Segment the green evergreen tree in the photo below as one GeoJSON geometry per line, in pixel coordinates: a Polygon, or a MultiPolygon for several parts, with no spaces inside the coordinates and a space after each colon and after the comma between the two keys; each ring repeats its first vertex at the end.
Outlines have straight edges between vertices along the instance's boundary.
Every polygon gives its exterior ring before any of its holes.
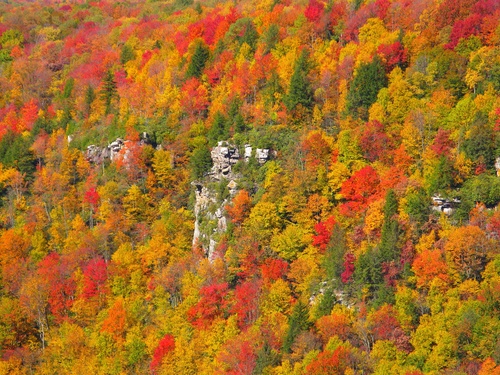
{"type": "Polygon", "coordinates": [[[410,218],[420,224],[424,223],[428,220],[430,212],[430,199],[423,188],[421,188],[415,192],[411,193],[406,196],[407,203],[405,209],[406,213],[410,216],[410,218]]]}
{"type": "Polygon", "coordinates": [[[91,106],[96,97],[94,89],[89,85],[85,93],[85,102],[84,100],[85,106],[85,115],[88,116],[90,115],[91,111],[91,106]]]}
{"type": "Polygon", "coordinates": [[[0,163],[6,167],[12,167],[26,174],[26,179],[31,180],[35,171],[36,165],[36,159],[31,149],[30,148],[33,141],[31,136],[26,137],[9,131],[3,137],[0,142],[0,163]]]}
{"type": "Polygon", "coordinates": [[[106,114],[109,114],[111,111],[113,101],[117,100],[118,98],[117,85],[114,79],[113,73],[109,69],[104,77],[102,86],[100,94],[101,98],[104,102],[106,109],[106,114]]]}
{"type": "Polygon", "coordinates": [[[438,164],[432,169],[431,174],[427,177],[428,191],[431,195],[432,194],[443,192],[447,190],[452,186],[453,182],[452,171],[452,167],[449,161],[446,156],[441,156],[439,159],[438,164]]]}
{"type": "Polygon", "coordinates": [[[135,52],[131,46],[127,44],[124,44],[121,50],[120,59],[121,64],[125,64],[129,61],[134,60],[136,56],[135,52]]]}
{"type": "Polygon", "coordinates": [[[196,44],[194,52],[187,70],[186,75],[187,78],[193,78],[191,77],[199,78],[202,74],[204,68],[210,56],[209,48],[200,40],[196,44]]]}
{"type": "Polygon", "coordinates": [[[384,67],[380,58],[376,55],[370,63],[361,64],[357,70],[349,88],[347,96],[347,109],[349,113],[355,117],[358,117],[366,121],[368,118],[368,108],[376,101],[378,93],[381,89],[387,85],[387,79],[384,67]]]}
{"type": "Polygon", "coordinates": [[[75,81],[71,76],[66,82],[62,94],[62,100],[63,114],[61,118],[60,123],[61,127],[65,127],[69,122],[72,118],[71,114],[74,106],[73,104],[73,100],[71,100],[71,96],[73,91],[75,81]]]}
{"type": "Polygon", "coordinates": [[[393,288],[384,282],[383,265],[396,260],[399,255],[398,243],[400,227],[398,222],[395,217],[398,212],[398,204],[396,196],[393,190],[388,190],[386,197],[386,202],[384,208],[384,223],[382,227],[381,240],[378,248],[370,250],[360,255],[357,260],[353,277],[358,288],[368,288],[371,294],[371,302],[374,307],[382,305],[384,303],[392,303],[394,299],[394,293],[393,288]]]}
{"type": "Polygon", "coordinates": [[[259,35],[251,19],[248,18],[246,19],[244,25],[243,23],[244,31],[240,39],[240,44],[246,43],[247,44],[251,47],[252,52],[255,52],[258,38],[259,40],[259,35]]]}
{"type": "Polygon", "coordinates": [[[285,338],[283,344],[283,353],[290,353],[293,344],[298,335],[302,332],[308,330],[310,326],[308,310],[307,306],[300,301],[294,306],[292,313],[289,318],[289,327],[285,338]]]}
{"type": "Polygon", "coordinates": [[[488,118],[483,114],[479,113],[476,118],[469,132],[468,136],[463,143],[463,148],[467,156],[472,160],[476,161],[478,164],[483,163],[486,167],[491,169],[494,167],[495,157],[495,134],[492,128],[488,124],[488,118]]]}
{"type": "Polygon", "coordinates": [[[191,165],[191,169],[194,179],[198,179],[203,178],[204,175],[209,172],[212,166],[212,161],[210,151],[207,147],[201,147],[194,150],[190,160],[191,165]]]}
{"type": "Polygon", "coordinates": [[[242,103],[239,98],[234,98],[230,103],[228,112],[228,116],[229,128],[233,128],[235,133],[244,133],[246,130],[246,126],[244,118],[240,111],[240,108],[242,103]]]}
{"type": "Polygon", "coordinates": [[[295,63],[294,71],[291,78],[289,92],[285,99],[285,103],[288,109],[291,110],[295,109],[299,104],[308,109],[312,108],[313,100],[313,94],[311,86],[307,76],[310,69],[310,65],[308,59],[308,52],[304,49],[295,63]]]}
{"type": "Polygon", "coordinates": [[[240,109],[242,102],[238,97],[236,97],[232,99],[229,105],[228,113],[228,117],[230,121],[234,121],[235,117],[240,113],[240,109]]]}
{"type": "Polygon", "coordinates": [[[236,133],[243,133],[247,130],[247,126],[243,117],[244,116],[239,113],[238,113],[234,121],[234,129],[236,133]]]}
{"type": "Polygon", "coordinates": [[[239,47],[244,43],[251,47],[251,52],[254,53],[256,48],[259,35],[251,18],[240,18],[230,26],[224,37],[224,41],[226,45],[233,45],[239,47]]]}
{"type": "Polygon", "coordinates": [[[393,305],[395,302],[394,288],[385,284],[380,284],[374,292],[373,300],[371,306],[375,309],[379,308],[385,304],[389,304],[393,305]]]}
{"type": "Polygon", "coordinates": [[[272,23],[263,35],[263,39],[266,46],[265,51],[265,53],[268,53],[275,47],[279,40],[279,29],[278,25],[272,23]]]}
{"type": "Polygon", "coordinates": [[[331,287],[327,287],[323,292],[319,300],[318,306],[315,313],[315,318],[317,319],[323,316],[329,315],[331,313],[332,309],[337,301],[335,296],[333,292],[333,288],[331,287]]]}
{"type": "Polygon", "coordinates": [[[359,288],[366,287],[373,291],[381,284],[383,283],[383,279],[380,258],[378,252],[373,250],[369,250],[359,256],[356,262],[355,269],[353,276],[354,281],[359,288]]]}
{"type": "Polygon", "coordinates": [[[384,221],[381,232],[381,240],[379,248],[380,256],[382,262],[386,262],[397,259],[398,251],[397,246],[399,234],[399,224],[395,217],[398,211],[398,204],[396,196],[392,189],[387,192],[386,201],[384,208],[384,221]]]}
{"type": "Polygon", "coordinates": [[[277,101],[275,93],[283,93],[283,89],[281,85],[279,76],[276,71],[272,71],[270,76],[265,85],[265,88],[263,89],[264,99],[265,104],[269,106],[274,106],[277,101]]]}
{"type": "Polygon", "coordinates": [[[228,122],[224,116],[218,111],[214,117],[214,121],[208,133],[208,137],[210,145],[216,145],[220,141],[226,141],[229,137],[229,129],[228,122]]]}
{"type": "Polygon", "coordinates": [[[194,8],[197,13],[197,14],[201,15],[203,12],[203,10],[200,2],[197,2],[194,8]]]}
{"type": "Polygon", "coordinates": [[[347,245],[344,231],[337,223],[333,228],[329,243],[326,249],[323,260],[322,265],[325,271],[326,277],[326,281],[323,286],[323,293],[320,298],[318,306],[315,313],[317,318],[329,314],[337,300],[334,294],[334,289],[341,286],[345,288],[341,281],[341,275],[344,270],[344,257],[347,250],[347,245]]]}
{"type": "Polygon", "coordinates": [[[459,192],[461,200],[454,215],[458,218],[466,221],[469,217],[470,210],[474,207],[477,202],[482,202],[488,207],[494,208],[500,201],[500,180],[497,176],[484,173],[467,180],[459,192]]]}
{"type": "Polygon", "coordinates": [[[215,60],[220,54],[226,50],[226,45],[223,38],[222,40],[222,38],[218,40],[214,50],[213,51],[213,59],[215,60]]]}
{"type": "Polygon", "coordinates": [[[195,0],[175,0],[175,4],[178,9],[184,9],[186,7],[193,5],[194,1],[195,0]]]}
{"type": "Polygon", "coordinates": [[[256,365],[252,373],[256,375],[260,375],[264,373],[264,369],[268,367],[272,367],[279,364],[279,355],[276,351],[272,349],[271,345],[266,341],[263,346],[257,353],[256,365]]]}
{"type": "Polygon", "coordinates": [[[74,82],[75,84],[74,78],[70,77],[66,82],[66,84],[65,84],[62,96],[65,100],[66,99],[70,98],[71,95],[74,87],[74,82]]]}
{"type": "Polygon", "coordinates": [[[347,246],[344,232],[340,225],[335,224],[331,235],[329,244],[326,250],[323,262],[323,266],[325,270],[328,284],[336,286],[340,284],[340,278],[344,268],[343,261],[344,263],[344,256],[347,250],[347,246]]]}

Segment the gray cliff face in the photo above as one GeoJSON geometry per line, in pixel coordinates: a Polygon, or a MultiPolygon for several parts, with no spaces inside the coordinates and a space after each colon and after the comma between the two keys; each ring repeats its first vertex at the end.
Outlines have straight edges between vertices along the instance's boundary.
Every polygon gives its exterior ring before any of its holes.
{"type": "Polygon", "coordinates": [[[211,171],[209,175],[211,179],[218,181],[225,179],[234,178],[232,171],[232,167],[240,160],[240,156],[239,151],[235,146],[231,145],[226,142],[219,142],[218,145],[211,150],[211,156],[213,164],[211,171]]]}
{"type": "Polygon", "coordinates": [[[233,171],[233,166],[241,160],[247,162],[253,157],[255,157],[261,166],[268,161],[270,157],[270,149],[257,149],[254,156],[252,146],[248,145],[244,145],[244,152],[242,156],[237,147],[227,142],[219,142],[218,145],[211,150],[211,156],[213,165],[211,170],[203,181],[198,181],[191,183],[195,188],[195,203],[194,207],[195,219],[195,227],[193,237],[193,246],[201,245],[205,251],[210,261],[214,260],[218,237],[227,231],[227,220],[225,206],[228,205],[234,196],[238,191],[238,179],[241,177],[233,171]],[[225,183],[230,196],[221,201],[217,199],[217,195],[212,186],[216,183],[225,183]]]}
{"type": "MultiPolygon", "coordinates": [[[[127,148],[133,143],[137,143],[141,146],[150,143],[150,139],[148,133],[142,133],[141,138],[138,142],[134,142],[118,138],[105,147],[102,147],[94,145],[89,145],[85,153],[85,158],[90,162],[94,164],[101,164],[105,161],[108,160],[112,162],[116,160],[121,151],[124,150],[124,152],[122,152],[124,161],[128,160],[127,159],[127,148]]],[[[68,138],[68,144],[70,141],[68,138]]]]}
{"type": "Polygon", "coordinates": [[[114,161],[119,153],[125,146],[125,141],[118,137],[115,141],[111,142],[108,146],[104,147],[100,147],[95,145],[89,145],[86,150],[85,155],[86,159],[92,163],[96,164],[100,164],[107,160],[114,161]]]}

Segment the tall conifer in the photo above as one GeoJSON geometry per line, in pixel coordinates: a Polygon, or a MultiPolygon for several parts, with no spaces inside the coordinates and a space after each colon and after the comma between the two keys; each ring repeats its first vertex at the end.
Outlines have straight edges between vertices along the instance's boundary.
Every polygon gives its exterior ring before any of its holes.
{"type": "Polygon", "coordinates": [[[285,104],[289,110],[295,109],[297,105],[301,105],[305,108],[311,108],[313,101],[313,94],[311,86],[307,76],[310,69],[308,58],[308,52],[304,49],[296,62],[293,74],[291,78],[289,90],[285,104]]]}

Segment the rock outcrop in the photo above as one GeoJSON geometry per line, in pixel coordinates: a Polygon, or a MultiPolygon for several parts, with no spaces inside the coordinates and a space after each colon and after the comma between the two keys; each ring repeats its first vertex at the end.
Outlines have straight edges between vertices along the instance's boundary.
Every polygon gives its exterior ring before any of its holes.
{"type": "Polygon", "coordinates": [[[234,177],[232,174],[232,166],[236,164],[240,159],[240,155],[238,150],[235,146],[231,145],[226,142],[219,142],[218,145],[211,150],[211,156],[213,164],[210,174],[211,178],[218,181],[224,178],[228,179],[234,177]]]}
{"type": "Polygon", "coordinates": [[[108,146],[104,147],[100,147],[95,145],[89,145],[85,153],[85,156],[88,161],[95,164],[99,164],[103,163],[107,159],[114,161],[119,152],[123,149],[125,145],[125,141],[118,137],[115,141],[111,142],[108,146]]]}
{"type": "Polygon", "coordinates": [[[241,160],[248,162],[254,156],[261,166],[269,160],[271,154],[269,149],[256,149],[254,155],[251,145],[247,144],[244,147],[243,157],[236,146],[226,142],[219,142],[218,145],[211,150],[211,156],[213,165],[211,170],[204,181],[198,181],[191,183],[195,188],[195,198],[194,213],[196,218],[193,239],[193,246],[200,245],[203,247],[210,261],[214,260],[217,243],[217,238],[227,230],[227,222],[225,206],[229,204],[231,198],[238,192],[238,180],[239,176],[233,171],[233,166],[241,160]],[[210,183],[222,183],[222,181],[227,181],[227,188],[230,196],[221,202],[217,198],[216,193],[209,186],[210,183]]]}
{"type": "Polygon", "coordinates": [[[193,239],[193,247],[198,242],[206,237],[205,234],[202,236],[200,228],[200,219],[202,214],[207,212],[210,204],[214,202],[214,195],[210,194],[208,189],[200,183],[194,182],[192,184],[195,188],[195,199],[194,212],[196,220],[195,221],[193,239]]]}
{"type": "Polygon", "coordinates": [[[256,155],[255,155],[259,163],[260,164],[262,165],[263,164],[269,160],[269,154],[270,150],[268,149],[256,149],[256,155]]]}
{"type": "Polygon", "coordinates": [[[244,157],[246,162],[248,162],[252,156],[252,149],[251,145],[247,144],[245,144],[244,149],[244,157]]]}
{"type": "MultiPolygon", "coordinates": [[[[236,146],[222,140],[218,145],[211,150],[211,156],[213,164],[212,168],[209,174],[210,178],[215,181],[219,181],[224,178],[227,179],[233,179],[238,178],[232,172],[232,168],[238,161],[243,160],[247,162],[253,157],[253,149],[251,145],[245,143],[243,158],[242,158],[238,149],[236,146]]],[[[256,149],[254,155],[260,165],[265,164],[270,158],[271,153],[269,149],[256,149]]]]}
{"type": "MultiPolygon", "coordinates": [[[[118,138],[108,145],[109,146],[102,147],[94,145],[89,145],[85,153],[85,158],[90,162],[96,164],[101,164],[106,160],[115,161],[118,155],[122,149],[126,148],[131,141],[118,138]]],[[[137,143],[140,145],[151,144],[149,134],[145,132],[141,134],[140,140],[137,143]]]]}
{"type": "Polygon", "coordinates": [[[216,246],[217,242],[215,237],[219,234],[225,233],[227,229],[227,222],[225,209],[225,205],[229,203],[227,199],[222,202],[222,204],[217,204],[217,199],[215,193],[201,183],[194,181],[196,199],[194,208],[195,220],[193,239],[193,247],[200,243],[205,251],[210,261],[214,260],[216,246]]]}
{"type": "Polygon", "coordinates": [[[436,195],[432,197],[432,199],[433,203],[431,207],[432,210],[444,213],[446,215],[452,215],[456,208],[460,203],[460,199],[452,199],[444,198],[439,195],[436,195]]]}

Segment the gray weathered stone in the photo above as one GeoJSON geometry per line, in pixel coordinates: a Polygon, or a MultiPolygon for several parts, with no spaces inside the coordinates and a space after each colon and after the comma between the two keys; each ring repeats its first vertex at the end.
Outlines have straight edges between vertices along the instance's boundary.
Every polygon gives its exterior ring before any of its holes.
{"type": "Polygon", "coordinates": [[[256,157],[260,165],[266,163],[269,159],[269,149],[256,149],[256,157]]]}
{"type": "Polygon", "coordinates": [[[238,184],[233,180],[231,180],[228,184],[227,186],[229,191],[230,195],[233,196],[237,193],[237,188],[238,184]]]}
{"type": "MultiPolygon", "coordinates": [[[[191,183],[195,186],[195,195],[196,199],[194,209],[195,219],[195,225],[193,237],[193,245],[202,244],[209,260],[213,262],[218,237],[227,231],[226,205],[230,204],[230,199],[238,192],[238,175],[233,172],[233,166],[242,158],[237,147],[227,142],[221,141],[211,151],[211,156],[213,165],[208,177],[209,181],[216,181],[229,180],[228,186],[230,197],[222,202],[217,202],[216,193],[208,188],[203,182],[199,181],[191,183]],[[208,226],[214,230],[204,231],[212,233],[204,233],[199,223],[202,222],[213,222],[216,227],[208,226]]],[[[267,162],[270,158],[270,149],[256,149],[255,157],[261,165],[267,162]]],[[[245,144],[243,158],[247,162],[252,158],[253,150],[251,145],[245,144]]]]}
{"type": "Polygon", "coordinates": [[[439,195],[434,195],[432,198],[432,203],[431,209],[435,211],[441,212],[448,216],[452,214],[455,210],[457,206],[461,203],[459,199],[452,199],[444,198],[439,195]]]}
{"type": "Polygon", "coordinates": [[[233,177],[231,167],[239,161],[240,156],[237,147],[226,142],[219,142],[218,145],[211,150],[211,156],[213,164],[212,169],[210,175],[214,180],[220,180],[224,178],[228,179],[233,177]]]}
{"type": "Polygon", "coordinates": [[[251,145],[247,144],[245,144],[244,149],[244,155],[245,161],[247,161],[248,162],[252,156],[252,152],[253,150],[251,145]]]}
{"type": "MultiPolygon", "coordinates": [[[[126,150],[135,142],[129,140],[125,140],[118,138],[105,147],[100,147],[95,145],[91,145],[87,147],[85,154],[85,158],[90,162],[95,164],[99,164],[108,159],[111,161],[115,161],[119,153],[125,148],[125,151],[123,155],[123,158],[125,162],[128,160],[130,151],[126,150]]],[[[141,145],[148,144],[150,141],[149,135],[146,133],[141,133],[141,139],[138,143],[141,145]]]]}
{"type": "Polygon", "coordinates": [[[109,159],[113,162],[120,151],[121,151],[125,144],[123,140],[118,137],[115,141],[111,142],[108,146],[104,147],[100,147],[95,145],[91,145],[87,147],[85,154],[86,159],[94,164],[98,164],[102,163],[105,159],[109,159]]]}

